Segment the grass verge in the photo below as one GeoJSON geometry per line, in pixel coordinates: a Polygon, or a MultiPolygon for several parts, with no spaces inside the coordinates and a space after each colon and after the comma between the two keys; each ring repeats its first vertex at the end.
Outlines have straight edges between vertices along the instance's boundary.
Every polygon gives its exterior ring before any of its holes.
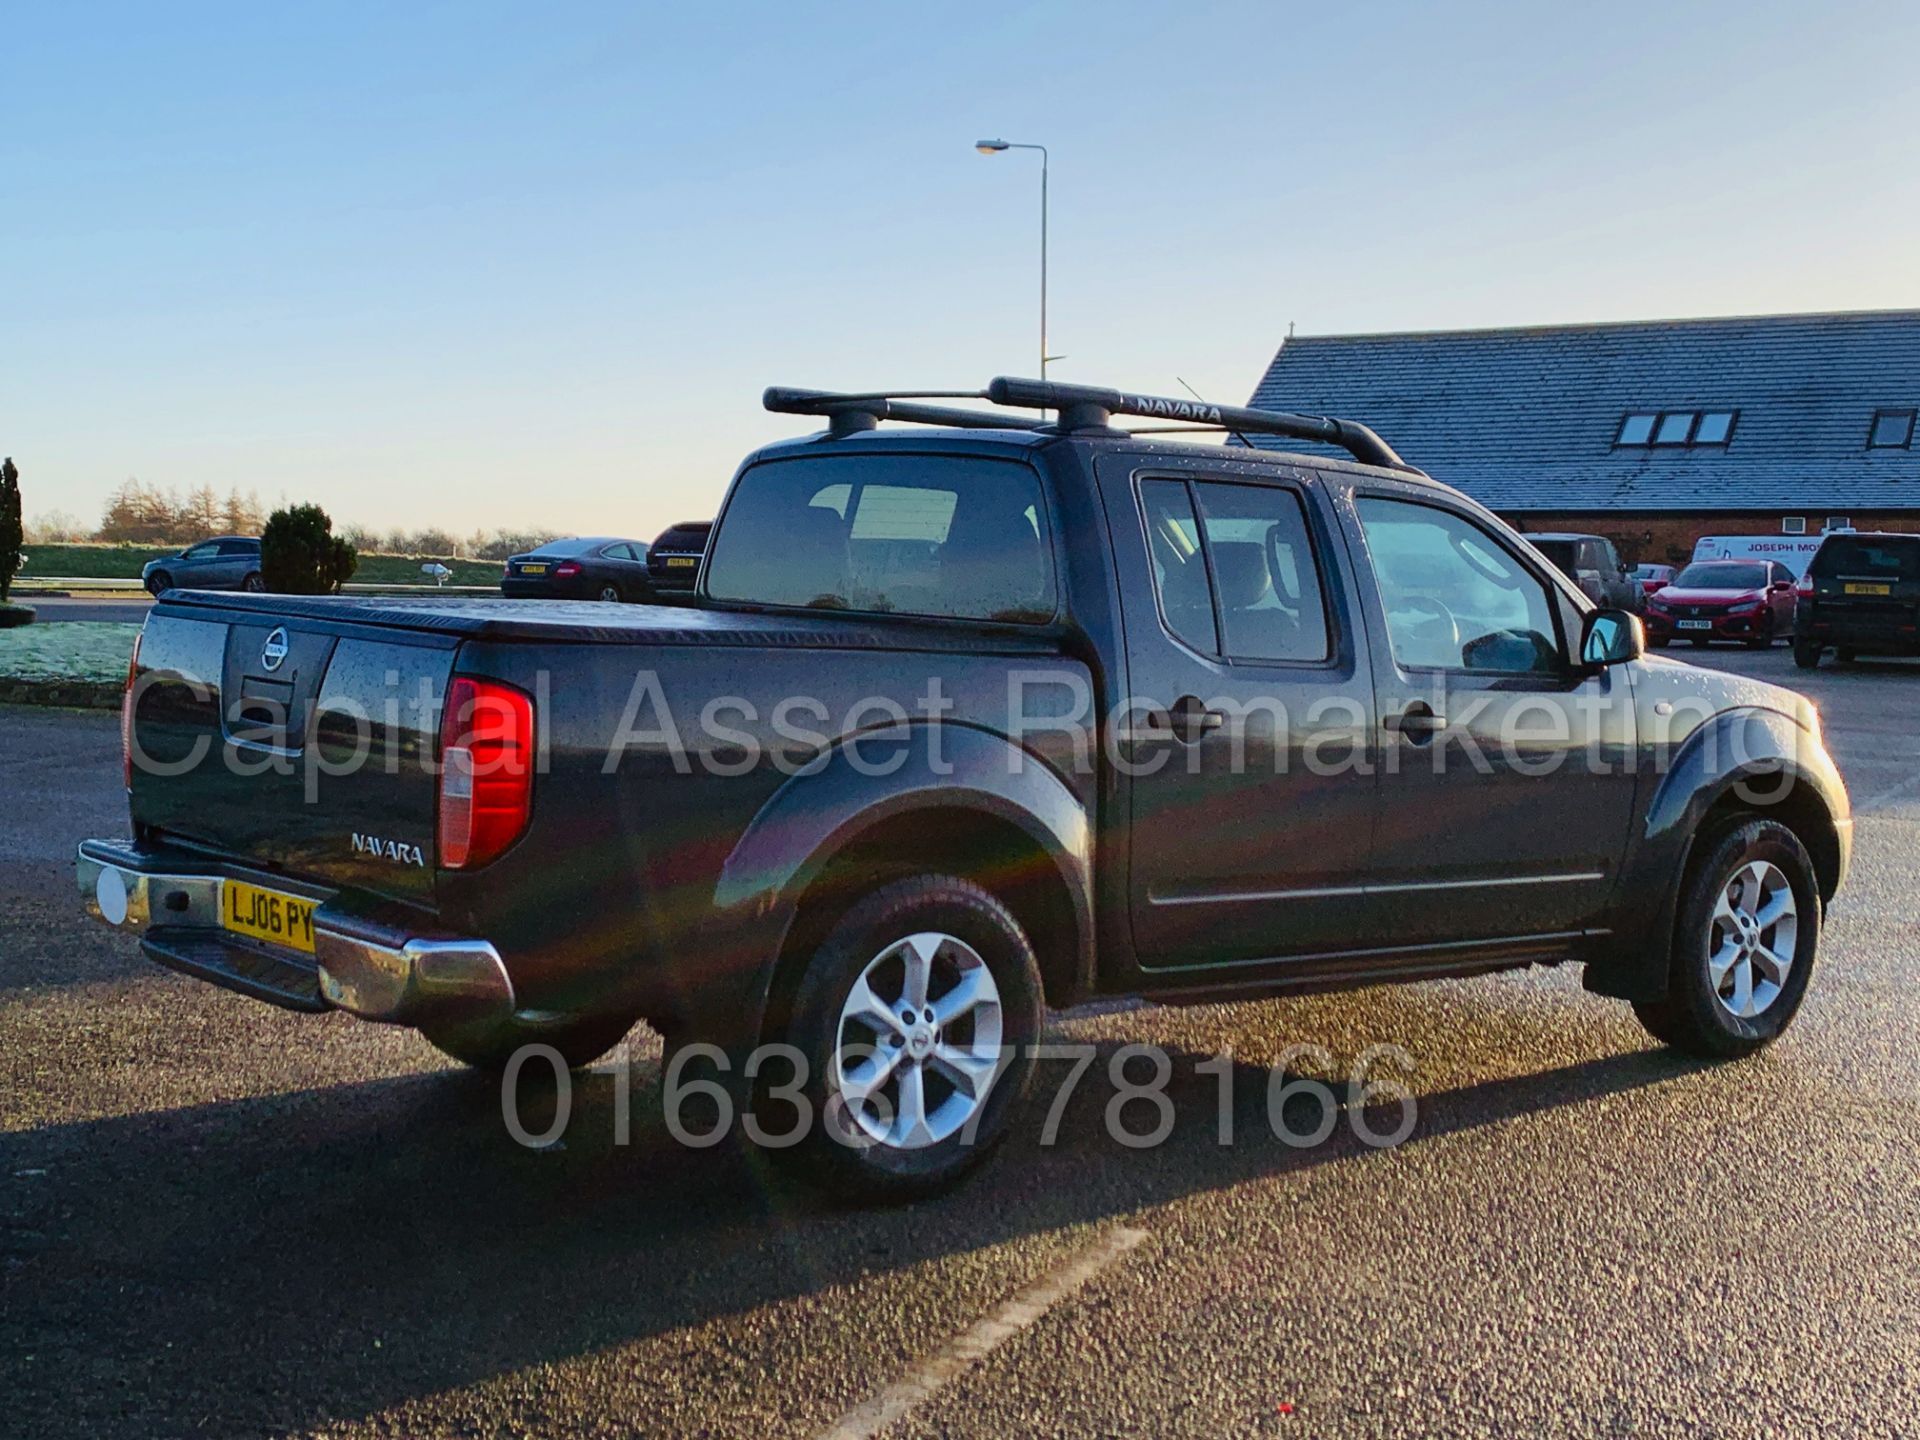
{"type": "Polygon", "coordinates": [[[40,624],[0,631],[0,701],[95,708],[116,708],[124,686],[127,666],[138,625],[94,622],[74,622],[55,624],[40,624]]]}

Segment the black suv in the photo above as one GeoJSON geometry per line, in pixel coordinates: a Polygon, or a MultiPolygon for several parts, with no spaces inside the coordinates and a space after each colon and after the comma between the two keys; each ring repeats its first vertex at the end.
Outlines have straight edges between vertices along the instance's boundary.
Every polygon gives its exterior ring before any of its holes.
{"type": "Polygon", "coordinates": [[[165,965],[287,1007],[407,1024],[462,1061],[498,1068],[530,1041],[590,1063],[643,1017],[668,1037],[667,1096],[710,1065],[767,1134],[802,1137],[774,1154],[857,1196],[913,1194],[951,1182],[1000,1139],[1031,1080],[1046,1010],[1109,994],[1186,1003],[1579,963],[1588,989],[1627,1000],[1654,1035],[1696,1054],[1740,1056],[1772,1041],[1797,1013],[1815,964],[1823,911],[1849,866],[1851,810],[1810,702],[1776,686],[1643,655],[1639,618],[1599,608],[1495,515],[1409,466],[1363,424],[1003,378],[978,394],[1003,410],[933,407],[914,397],[768,391],[769,409],[825,417],[825,431],[759,449],[736,473],[685,606],[557,607],[510,601],[168,595],[146,623],[126,704],[131,837],[83,844],[77,874],[87,905],[165,965]],[[1318,442],[1344,453],[1284,453],[1126,433],[1121,414],[1318,442]]]}
{"type": "Polygon", "coordinates": [[[1920,535],[1878,532],[1832,533],[1821,542],[1800,585],[1794,632],[1794,658],[1800,668],[1816,668],[1823,652],[1831,647],[1844,663],[1859,654],[1920,655],[1920,535]]]}

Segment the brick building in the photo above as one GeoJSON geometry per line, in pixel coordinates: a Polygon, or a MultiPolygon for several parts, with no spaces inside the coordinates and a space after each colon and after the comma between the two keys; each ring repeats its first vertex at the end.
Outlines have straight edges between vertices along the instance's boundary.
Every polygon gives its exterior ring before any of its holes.
{"type": "MultiPolygon", "coordinates": [[[[1523,530],[1582,530],[1612,537],[1627,563],[1684,561],[1701,535],[1818,534],[1825,528],[1920,530],[1920,451],[1914,419],[1920,404],[1920,310],[1552,326],[1472,331],[1302,337],[1285,340],[1253,396],[1253,405],[1354,418],[1372,425],[1409,461],[1474,496],[1523,530]]],[[[1298,442],[1255,437],[1260,445],[1298,449],[1298,442]]]]}

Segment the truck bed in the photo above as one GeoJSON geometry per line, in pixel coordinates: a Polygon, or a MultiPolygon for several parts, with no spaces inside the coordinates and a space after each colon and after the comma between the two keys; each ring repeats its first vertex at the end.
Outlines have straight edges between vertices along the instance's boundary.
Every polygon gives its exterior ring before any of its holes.
{"type": "Polygon", "coordinates": [[[1058,654],[1056,639],[1042,632],[976,623],[954,624],[844,614],[828,610],[803,614],[746,610],[477,597],[305,597],[237,592],[174,591],[157,604],[156,613],[212,619],[208,611],[240,612],[278,621],[316,621],[418,631],[476,641],[549,641],[619,645],[749,646],[1015,654],[1058,654]]]}

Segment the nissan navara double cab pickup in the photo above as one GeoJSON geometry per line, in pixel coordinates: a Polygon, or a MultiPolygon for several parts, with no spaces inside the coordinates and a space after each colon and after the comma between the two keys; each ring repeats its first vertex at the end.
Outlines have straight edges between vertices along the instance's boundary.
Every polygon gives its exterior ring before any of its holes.
{"type": "Polygon", "coordinates": [[[1182,1004],[1578,962],[1589,990],[1626,1000],[1655,1037],[1695,1055],[1736,1057],[1773,1041],[1800,1009],[1816,960],[1823,912],[1849,867],[1850,805],[1809,701],[1782,688],[1645,655],[1639,618],[1594,605],[1519,534],[1352,422],[1004,378],[958,409],[913,396],[769,390],[769,409],[824,418],[825,430],[757,450],[735,474],[684,605],[660,606],[168,593],[143,627],[124,706],[131,837],[86,841],[77,859],[84,903],[161,964],[280,1006],[413,1026],[457,1060],[492,1068],[535,1041],[581,1066],[643,1019],[667,1036],[669,1069],[698,1060],[756,1110],[802,1096],[822,1122],[776,1155],[836,1189],[869,1198],[924,1193],[951,1182],[1002,1139],[1030,1082],[1045,1011],[1109,994],[1182,1004]],[[1231,430],[1231,445],[1127,432],[1129,416],[1231,430]]]}

